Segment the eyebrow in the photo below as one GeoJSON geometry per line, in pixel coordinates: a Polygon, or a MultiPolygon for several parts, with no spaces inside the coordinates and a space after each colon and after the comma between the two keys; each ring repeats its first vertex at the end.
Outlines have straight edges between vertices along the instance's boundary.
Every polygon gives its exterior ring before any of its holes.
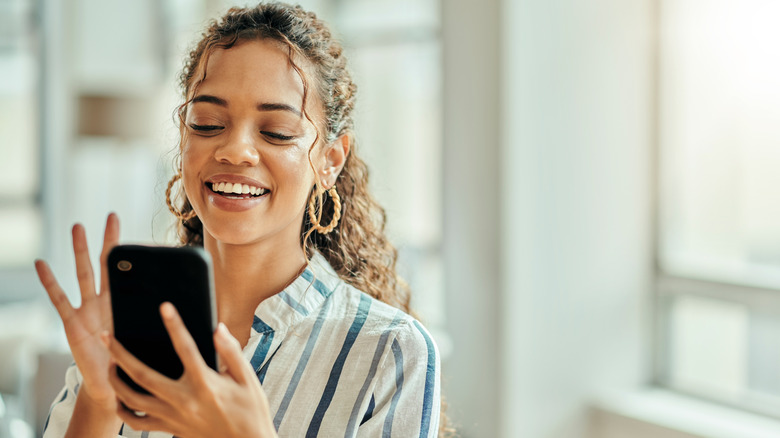
{"type": "MultiPolygon", "coordinates": [[[[257,105],[257,109],[260,111],[286,111],[291,112],[300,118],[302,115],[301,111],[290,105],[282,103],[262,103],[257,105]]],[[[192,99],[191,103],[195,103],[202,102],[215,104],[219,106],[226,107],[228,106],[227,101],[218,97],[210,95],[198,95],[192,99]]]]}
{"type": "Polygon", "coordinates": [[[198,95],[192,99],[191,103],[195,103],[202,102],[215,104],[220,106],[227,107],[227,101],[218,97],[209,95],[198,95]]]}
{"type": "Polygon", "coordinates": [[[290,105],[281,103],[262,103],[257,106],[258,110],[263,111],[288,111],[293,113],[299,117],[302,116],[301,112],[296,108],[290,105]]]}

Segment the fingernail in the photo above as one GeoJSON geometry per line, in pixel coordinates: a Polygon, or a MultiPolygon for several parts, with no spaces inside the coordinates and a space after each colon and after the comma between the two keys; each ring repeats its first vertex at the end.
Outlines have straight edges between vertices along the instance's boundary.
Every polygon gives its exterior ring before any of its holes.
{"type": "Polygon", "coordinates": [[[173,305],[169,302],[165,302],[161,304],[160,310],[163,317],[168,318],[173,318],[174,314],[174,309],[173,305]]]}

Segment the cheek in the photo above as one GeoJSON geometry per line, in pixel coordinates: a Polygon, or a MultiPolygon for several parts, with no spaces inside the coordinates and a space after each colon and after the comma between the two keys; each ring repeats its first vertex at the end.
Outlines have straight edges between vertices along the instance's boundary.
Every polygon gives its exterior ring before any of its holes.
{"type": "MultiPolygon", "coordinates": [[[[184,145],[181,152],[182,181],[185,193],[189,194],[193,192],[199,184],[198,172],[199,164],[199,160],[202,154],[198,154],[191,145],[184,145]]],[[[187,197],[192,200],[191,196],[187,197]]]]}
{"type": "Polygon", "coordinates": [[[314,183],[314,173],[308,158],[308,148],[297,148],[285,151],[277,156],[277,170],[280,175],[283,175],[281,182],[297,192],[306,192],[306,196],[314,183]]]}

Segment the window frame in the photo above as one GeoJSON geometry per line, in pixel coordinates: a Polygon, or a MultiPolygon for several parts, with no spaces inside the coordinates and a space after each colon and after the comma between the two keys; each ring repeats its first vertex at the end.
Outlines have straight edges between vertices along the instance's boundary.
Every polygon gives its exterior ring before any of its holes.
{"type": "Polygon", "coordinates": [[[652,53],[653,58],[652,111],[652,148],[651,159],[653,198],[654,205],[652,246],[654,265],[653,274],[651,383],[677,393],[738,409],[780,419],[780,396],[752,392],[748,386],[740,393],[740,401],[700,390],[683,387],[674,383],[671,377],[672,362],[670,340],[673,335],[671,319],[673,300],[682,297],[698,297],[743,305],[748,309],[749,314],[756,309],[773,308],[770,312],[780,320],[780,288],[759,280],[740,281],[726,276],[717,278],[677,269],[664,263],[662,250],[664,226],[664,202],[663,129],[662,115],[664,95],[662,70],[665,46],[662,11],[665,3],[672,0],[654,0],[653,23],[655,31],[652,53]]]}

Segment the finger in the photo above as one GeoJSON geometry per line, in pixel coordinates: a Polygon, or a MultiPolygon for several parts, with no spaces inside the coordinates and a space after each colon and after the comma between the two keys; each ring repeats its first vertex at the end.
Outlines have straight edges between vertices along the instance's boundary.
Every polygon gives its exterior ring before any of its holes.
{"type": "Polygon", "coordinates": [[[134,390],[119,377],[117,370],[117,366],[113,364],[109,373],[109,382],[113,388],[117,397],[126,407],[135,412],[143,412],[157,416],[166,414],[171,409],[161,399],[140,393],[134,390]]]}
{"type": "Polygon", "coordinates": [[[123,407],[120,404],[117,408],[117,414],[124,423],[134,430],[141,431],[148,431],[152,430],[157,431],[166,432],[175,436],[182,435],[165,421],[155,417],[147,415],[145,416],[139,416],[123,407]]]}
{"type": "Polygon", "coordinates": [[[160,307],[160,311],[165,327],[169,334],[175,350],[181,360],[185,370],[191,372],[196,376],[201,377],[204,370],[209,369],[204,360],[195,342],[180,317],[174,306],[169,302],[165,302],[160,307]]]}
{"type": "Polygon", "coordinates": [[[101,286],[100,293],[102,294],[109,291],[109,284],[108,279],[107,260],[109,252],[119,243],[119,223],[118,216],[114,213],[110,213],[107,218],[101,255],[101,286]]]}
{"type": "Polygon", "coordinates": [[[112,336],[105,332],[100,336],[102,340],[111,354],[114,360],[132,380],[155,396],[170,403],[175,403],[177,391],[175,387],[175,382],[146,365],[129,352],[112,336]]]}
{"type": "Polygon", "coordinates": [[[58,283],[47,263],[42,260],[35,260],[35,267],[40,281],[47,292],[49,298],[63,321],[65,322],[74,316],[74,310],[66,295],[58,283]]]}
{"type": "Polygon", "coordinates": [[[240,347],[240,343],[235,339],[224,324],[220,323],[214,335],[215,347],[221,362],[221,366],[225,366],[225,370],[238,384],[244,384],[250,381],[257,381],[257,378],[252,368],[244,358],[240,347]]]}
{"type": "Polygon", "coordinates": [[[92,264],[90,260],[86,237],[86,232],[82,224],[75,224],[72,229],[73,248],[76,265],[76,272],[81,294],[82,304],[96,297],[95,280],[92,264]]]}

